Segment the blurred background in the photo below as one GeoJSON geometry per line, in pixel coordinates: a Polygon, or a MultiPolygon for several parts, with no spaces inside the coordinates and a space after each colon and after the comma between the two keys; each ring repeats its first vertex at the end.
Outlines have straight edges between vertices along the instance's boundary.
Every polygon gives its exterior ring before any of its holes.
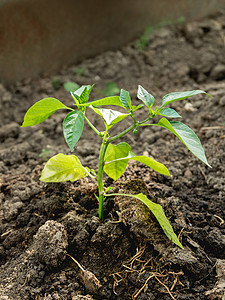
{"type": "Polygon", "coordinates": [[[131,0],[110,0],[106,1],[100,0],[93,1],[89,0],[81,1],[66,0],[62,1],[58,0],[0,0],[0,81],[4,83],[11,83],[28,77],[33,78],[45,72],[51,73],[59,70],[62,66],[80,62],[83,58],[92,57],[107,50],[115,50],[133,40],[142,34],[147,26],[165,23],[171,23],[197,20],[205,16],[211,15],[217,10],[225,7],[225,0],[143,0],[139,1],[131,0]]]}

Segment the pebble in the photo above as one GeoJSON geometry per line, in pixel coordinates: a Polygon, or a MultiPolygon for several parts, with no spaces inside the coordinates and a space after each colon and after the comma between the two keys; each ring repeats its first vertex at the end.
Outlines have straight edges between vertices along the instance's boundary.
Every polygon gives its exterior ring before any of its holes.
{"type": "Polygon", "coordinates": [[[223,64],[217,64],[213,69],[211,72],[210,77],[215,80],[221,80],[225,78],[225,65],[223,64]]]}
{"type": "Polygon", "coordinates": [[[196,108],[194,108],[193,104],[189,103],[186,103],[184,107],[185,111],[190,112],[195,112],[196,110],[196,108]]]}
{"type": "Polygon", "coordinates": [[[225,106],[225,94],[219,101],[219,105],[224,106],[225,106]]]}
{"type": "Polygon", "coordinates": [[[184,177],[188,178],[192,178],[192,173],[188,168],[184,173],[184,177]]]}

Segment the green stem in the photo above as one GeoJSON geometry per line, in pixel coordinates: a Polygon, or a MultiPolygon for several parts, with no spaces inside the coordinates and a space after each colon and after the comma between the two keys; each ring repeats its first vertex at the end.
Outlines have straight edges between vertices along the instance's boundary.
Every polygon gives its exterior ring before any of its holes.
{"type": "Polygon", "coordinates": [[[144,120],[140,122],[138,122],[139,126],[140,126],[151,119],[153,117],[149,117],[144,120]]]}
{"type": "Polygon", "coordinates": [[[129,132],[130,131],[134,129],[137,125],[137,123],[135,123],[128,128],[122,132],[110,138],[109,137],[108,143],[110,143],[115,140],[123,136],[129,132]]]}
{"type": "Polygon", "coordinates": [[[84,114],[84,118],[85,120],[88,124],[98,136],[102,137],[101,134],[95,126],[89,121],[85,115],[84,114]]]}
{"type": "Polygon", "coordinates": [[[99,217],[102,221],[103,219],[103,205],[105,197],[104,196],[103,176],[104,160],[105,154],[109,143],[106,141],[107,135],[107,129],[104,135],[103,140],[100,151],[99,158],[98,175],[98,184],[99,198],[98,196],[99,204],[99,217]]]}
{"type": "Polygon", "coordinates": [[[129,194],[114,193],[110,194],[104,194],[105,197],[114,196],[124,196],[131,197],[135,198],[135,195],[129,194]]]}
{"type": "Polygon", "coordinates": [[[109,144],[110,143],[115,140],[125,135],[129,132],[135,128],[136,128],[137,124],[139,126],[145,126],[143,125],[142,124],[150,120],[151,118],[152,117],[148,117],[148,118],[140,122],[136,122],[134,119],[134,124],[132,125],[122,132],[108,139],[109,144]]]}

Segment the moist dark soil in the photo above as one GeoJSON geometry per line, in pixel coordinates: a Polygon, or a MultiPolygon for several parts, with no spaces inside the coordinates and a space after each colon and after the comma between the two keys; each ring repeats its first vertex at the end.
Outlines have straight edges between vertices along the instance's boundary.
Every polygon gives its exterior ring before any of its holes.
{"type": "MultiPolygon", "coordinates": [[[[156,30],[148,36],[146,46],[142,49],[134,42],[114,52],[107,52],[73,66],[65,67],[53,77],[46,73],[36,80],[29,79],[7,86],[0,85],[0,142],[0,242],[0,299],[138,299],[225,299],[225,181],[225,19],[225,12],[219,12],[209,18],[190,23],[164,27],[156,30]],[[62,134],[62,122],[65,116],[63,110],[39,125],[29,128],[20,128],[26,110],[36,101],[46,97],[55,97],[70,107],[73,100],[62,84],[69,81],[84,84],[96,84],[91,96],[91,100],[104,97],[106,84],[114,81],[118,87],[130,91],[134,104],[139,103],[136,97],[138,83],[155,96],[159,104],[163,95],[169,92],[202,89],[213,97],[202,94],[170,105],[183,117],[182,121],[193,129],[199,137],[205,150],[211,168],[206,166],[188,151],[180,141],[166,130],[155,127],[143,127],[136,136],[130,133],[122,140],[130,144],[133,152],[139,155],[146,154],[166,165],[172,176],[165,177],[136,162],[129,163],[124,175],[116,182],[105,178],[105,186],[114,186],[114,192],[143,193],[153,201],[162,205],[167,216],[184,247],[180,249],[167,238],[149,211],[140,203],[129,198],[109,197],[105,202],[103,222],[98,219],[98,205],[95,196],[97,189],[94,180],[86,178],[74,183],[45,183],[38,181],[46,159],[60,152],[66,154],[70,153],[62,134]]],[[[84,132],[74,151],[84,165],[96,169],[98,161],[98,153],[101,140],[85,125],[84,132]]],[[[103,129],[101,120],[88,113],[96,128],[103,129]]],[[[146,112],[141,110],[136,117],[141,120],[146,112]]],[[[127,120],[122,123],[123,129],[132,124],[127,120]]],[[[115,134],[118,128],[114,128],[111,134],[115,134]]]]}

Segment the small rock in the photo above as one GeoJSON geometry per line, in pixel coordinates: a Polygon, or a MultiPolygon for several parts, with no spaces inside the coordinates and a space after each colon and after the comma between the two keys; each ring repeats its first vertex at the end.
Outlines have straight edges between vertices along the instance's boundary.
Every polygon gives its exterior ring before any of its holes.
{"type": "Polygon", "coordinates": [[[188,168],[184,173],[184,177],[188,178],[192,178],[192,173],[188,168]]]}
{"type": "Polygon", "coordinates": [[[224,106],[225,106],[225,94],[219,101],[219,105],[224,106]]]}
{"type": "Polygon", "coordinates": [[[195,109],[194,106],[190,103],[186,103],[184,107],[185,111],[190,112],[195,112],[196,111],[196,107],[195,109]]]}
{"type": "Polygon", "coordinates": [[[217,64],[213,69],[210,75],[211,78],[215,80],[223,80],[225,77],[225,65],[221,64],[217,64]]]}

